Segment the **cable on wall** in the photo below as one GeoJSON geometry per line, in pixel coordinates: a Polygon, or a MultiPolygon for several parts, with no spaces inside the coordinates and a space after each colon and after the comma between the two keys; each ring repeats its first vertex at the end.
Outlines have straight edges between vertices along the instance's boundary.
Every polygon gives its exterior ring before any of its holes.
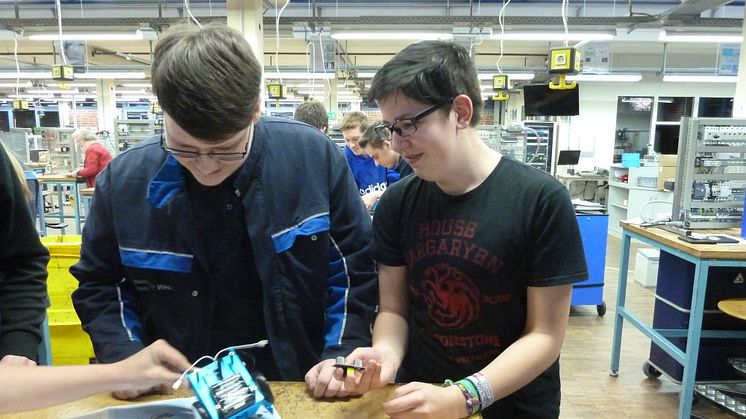
{"type": "Polygon", "coordinates": [[[189,0],[184,0],[184,8],[188,16],[197,26],[202,27],[202,26],[192,13],[189,6],[189,0]]]}
{"type": "Polygon", "coordinates": [[[565,38],[564,42],[564,46],[567,47],[569,43],[569,34],[567,22],[567,10],[568,4],[567,0],[562,0],[561,18],[562,18],[563,25],[565,38]]]}
{"type": "Polygon", "coordinates": [[[312,41],[308,41],[306,45],[306,52],[307,56],[306,67],[307,69],[308,81],[311,86],[311,92],[310,96],[313,97],[315,96],[315,77],[311,77],[311,68],[315,68],[316,63],[315,62],[315,45],[312,41]],[[309,48],[313,50],[313,52],[309,52],[309,48]]]}
{"type": "Polygon", "coordinates": [[[67,57],[66,57],[63,45],[62,23],[61,10],[61,4],[60,0],[56,0],[55,2],[58,21],[59,37],[60,37],[59,42],[60,54],[62,58],[64,65],[67,65],[67,57]]]}
{"type": "Polygon", "coordinates": [[[500,49],[498,58],[497,63],[497,67],[498,73],[502,73],[501,66],[500,68],[500,63],[503,57],[504,45],[504,19],[505,11],[511,0],[506,0],[508,1],[503,0],[503,5],[499,12],[498,19],[498,24],[499,22],[501,36],[500,37],[500,49]]]}
{"type": "Polygon", "coordinates": [[[277,1],[274,2],[275,4],[276,22],[275,29],[276,50],[275,48],[275,67],[278,79],[281,86],[283,83],[281,75],[279,68],[279,51],[280,47],[279,30],[279,25],[280,17],[282,13],[290,2],[289,0],[286,0],[285,3],[278,12],[277,5],[277,1]]]}

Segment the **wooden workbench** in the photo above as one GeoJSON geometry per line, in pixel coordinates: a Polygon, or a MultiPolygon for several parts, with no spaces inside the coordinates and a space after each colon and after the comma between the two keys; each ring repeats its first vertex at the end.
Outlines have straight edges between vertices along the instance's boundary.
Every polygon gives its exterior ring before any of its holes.
{"type": "MultiPolygon", "coordinates": [[[[374,390],[360,397],[341,399],[319,400],[313,399],[306,391],[305,382],[272,382],[270,385],[275,398],[274,404],[283,419],[304,418],[326,419],[337,418],[341,419],[382,418],[388,417],[381,411],[380,404],[392,398],[395,387],[393,385],[374,390]]],[[[131,404],[132,402],[117,400],[107,393],[74,402],[29,412],[12,414],[0,415],[0,419],[40,419],[63,418],[79,415],[107,407],[131,404]]],[[[151,402],[168,398],[191,397],[192,393],[187,390],[179,390],[167,395],[149,395],[139,398],[137,402],[151,402]]]]}

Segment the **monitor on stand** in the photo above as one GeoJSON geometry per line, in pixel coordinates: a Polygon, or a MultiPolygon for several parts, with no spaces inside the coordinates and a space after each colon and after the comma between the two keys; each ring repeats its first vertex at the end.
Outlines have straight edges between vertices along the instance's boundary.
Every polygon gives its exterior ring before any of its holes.
{"type": "Polygon", "coordinates": [[[561,150],[558,155],[557,166],[565,165],[566,166],[572,166],[566,170],[569,175],[574,175],[575,173],[574,166],[578,164],[580,156],[581,150],[561,150]]]}

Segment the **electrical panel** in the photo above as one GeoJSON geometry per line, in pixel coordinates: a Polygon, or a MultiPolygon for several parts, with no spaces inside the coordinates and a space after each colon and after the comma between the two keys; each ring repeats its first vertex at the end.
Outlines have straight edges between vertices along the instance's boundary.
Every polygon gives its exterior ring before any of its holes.
{"type": "Polygon", "coordinates": [[[45,128],[48,142],[47,147],[47,154],[51,167],[52,172],[57,173],[63,173],[70,172],[78,168],[82,162],[81,150],[79,151],[71,134],[76,130],[72,128],[45,128]]]}
{"type": "Polygon", "coordinates": [[[154,136],[160,132],[160,120],[136,119],[122,119],[114,121],[116,129],[117,152],[121,152],[144,140],[154,136]]]}
{"type": "Polygon", "coordinates": [[[504,127],[500,130],[499,149],[502,155],[512,158],[518,161],[524,162],[525,160],[526,143],[527,135],[525,128],[519,125],[514,126],[504,127]]]}
{"type": "Polygon", "coordinates": [[[554,173],[553,152],[557,131],[555,122],[535,121],[524,121],[523,125],[526,129],[526,144],[524,157],[524,161],[529,165],[549,173],[554,173]]]}
{"type": "Polygon", "coordinates": [[[672,219],[683,222],[685,228],[726,228],[739,227],[743,216],[744,194],[746,187],[746,120],[725,118],[696,118],[686,117],[681,119],[681,126],[678,149],[678,165],[672,219]]]}

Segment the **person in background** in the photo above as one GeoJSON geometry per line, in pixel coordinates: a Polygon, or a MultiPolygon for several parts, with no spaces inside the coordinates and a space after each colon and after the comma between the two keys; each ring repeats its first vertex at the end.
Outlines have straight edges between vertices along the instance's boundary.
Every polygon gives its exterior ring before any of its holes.
{"type": "Polygon", "coordinates": [[[324,106],[320,101],[313,99],[309,99],[300,104],[296,109],[294,113],[294,120],[306,123],[320,130],[322,133],[327,134],[328,130],[328,115],[324,106]]]}
{"type": "Polygon", "coordinates": [[[112,159],[111,155],[105,147],[97,141],[96,135],[92,132],[86,129],[79,129],[72,133],[72,137],[76,143],[78,148],[84,152],[84,160],[83,167],[72,172],[70,176],[77,177],[85,178],[87,187],[94,187],[96,178],[104,169],[112,159]]]}
{"type": "Polygon", "coordinates": [[[376,131],[377,124],[373,124],[365,130],[358,141],[358,145],[366,154],[372,158],[376,165],[395,170],[399,174],[400,180],[413,172],[412,168],[400,154],[393,150],[391,145],[390,136],[386,137],[388,139],[381,138],[376,131]]]}
{"type": "Polygon", "coordinates": [[[9,413],[41,408],[71,401],[108,391],[136,391],[147,390],[157,386],[168,387],[178,379],[182,372],[190,368],[190,364],[184,356],[164,341],[159,340],[125,360],[111,364],[96,365],[39,367],[0,364],[0,381],[13,384],[6,385],[0,395],[0,413],[9,413]]]}
{"type": "MultiPolygon", "coordinates": [[[[393,381],[411,382],[394,390],[393,399],[382,404],[383,412],[396,418],[460,418],[479,412],[486,418],[558,418],[560,401],[559,356],[569,317],[572,283],[588,278],[580,234],[568,191],[549,174],[500,155],[482,141],[477,130],[482,101],[476,68],[466,49],[452,42],[425,41],[407,46],[376,73],[368,94],[381,108],[383,124],[376,129],[385,138],[391,137],[392,147],[406,159],[416,173],[391,186],[381,199],[375,216],[372,249],[379,271],[380,310],[375,322],[372,347],[358,349],[347,357],[347,362],[362,359],[366,370],[346,376],[344,390],[358,394],[393,381]]],[[[306,379],[315,396],[328,395],[326,375],[306,379]]]]}
{"type": "Polygon", "coordinates": [[[399,179],[399,175],[396,171],[382,167],[378,167],[372,159],[364,153],[358,145],[358,141],[363,133],[370,125],[367,115],[358,111],[353,111],[345,114],[340,124],[340,128],[346,143],[344,151],[366,209],[371,210],[378,201],[389,184],[395,182],[399,179]]]}
{"type": "MultiPolygon", "coordinates": [[[[99,176],[83,235],[80,261],[70,269],[80,284],[71,297],[85,331],[89,332],[98,361],[105,363],[120,361],[156,339],[163,338],[193,361],[228,347],[269,339],[268,347],[252,349],[256,368],[270,380],[301,380],[309,369],[332,365],[337,356],[344,356],[357,346],[370,344],[370,330],[377,294],[376,268],[369,254],[371,220],[363,206],[348,167],[337,146],[317,129],[294,120],[261,116],[262,67],[242,33],[221,24],[197,25],[173,25],[155,47],[152,65],[152,88],[163,111],[163,132],[124,151],[99,176]]],[[[121,398],[136,398],[143,391],[118,391],[113,394],[121,398]]]]}
{"type": "Polygon", "coordinates": [[[48,304],[46,281],[49,256],[47,249],[42,245],[32,219],[28,204],[30,196],[25,194],[26,185],[22,167],[8,154],[0,142],[0,365],[35,365],[42,337],[41,332],[41,325],[45,317],[48,304]]]}

